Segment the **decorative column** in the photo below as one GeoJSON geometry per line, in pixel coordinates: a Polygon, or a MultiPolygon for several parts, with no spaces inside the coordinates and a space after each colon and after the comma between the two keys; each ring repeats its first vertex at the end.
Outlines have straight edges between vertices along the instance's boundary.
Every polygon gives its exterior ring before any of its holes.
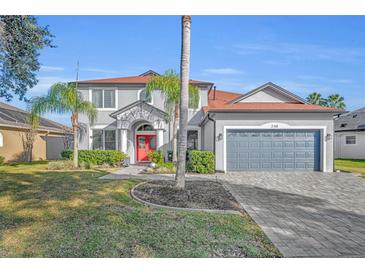
{"type": "Polygon", "coordinates": [[[121,129],[121,150],[123,153],[127,153],[127,129],[121,129]]]}
{"type": "Polygon", "coordinates": [[[163,129],[158,129],[156,130],[157,134],[157,149],[161,149],[163,145],[164,142],[163,137],[163,129]]]}

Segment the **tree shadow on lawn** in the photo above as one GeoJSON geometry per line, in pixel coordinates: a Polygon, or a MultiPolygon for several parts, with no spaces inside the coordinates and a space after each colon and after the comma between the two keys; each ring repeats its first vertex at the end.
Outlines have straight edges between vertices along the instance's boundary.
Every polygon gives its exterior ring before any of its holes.
{"type": "Polygon", "coordinates": [[[129,197],[129,190],[140,181],[133,180],[101,180],[97,178],[105,173],[97,171],[74,171],[66,172],[39,170],[30,172],[17,170],[17,172],[0,171],[0,256],[5,257],[248,257],[277,257],[281,255],[254,222],[249,217],[201,213],[180,212],[144,207],[129,197]]]}

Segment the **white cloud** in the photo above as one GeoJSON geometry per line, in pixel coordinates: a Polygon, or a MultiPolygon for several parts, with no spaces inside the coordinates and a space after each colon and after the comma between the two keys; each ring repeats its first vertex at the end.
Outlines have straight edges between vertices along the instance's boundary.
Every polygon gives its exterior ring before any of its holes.
{"type": "Polygon", "coordinates": [[[45,95],[48,91],[50,87],[54,84],[58,82],[69,82],[75,80],[73,79],[68,78],[53,76],[45,76],[37,78],[39,81],[37,85],[27,92],[27,96],[29,97],[45,95]]]}
{"type": "Polygon", "coordinates": [[[98,73],[113,74],[118,74],[118,72],[114,70],[109,70],[97,68],[85,68],[87,69],[82,69],[83,71],[94,72],[98,73]]]}
{"type": "Polygon", "coordinates": [[[48,72],[51,71],[64,71],[64,68],[63,67],[53,66],[46,66],[42,65],[40,69],[42,71],[48,72]]]}
{"type": "Polygon", "coordinates": [[[227,75],[232,75],[243,74],[244,72],[240,70],[232,68],[210,68],[203,71],[206,73],[212,74],[227,75]]]}
{"type": "Polygon", "coordinates": [[[249,55],[265,53],[277,54],[286,59],[290,58],[291,60],[299,59],[324,60],[342,62],[351,62],[358,61],[365,58],[365,53],[364,49],[358,48],[350,48],[328,47],[323,45],[317,44],[293,43],[249,43],[247,44],[239,44],[234,46],[234,52],[241,55],[249,55]]]}

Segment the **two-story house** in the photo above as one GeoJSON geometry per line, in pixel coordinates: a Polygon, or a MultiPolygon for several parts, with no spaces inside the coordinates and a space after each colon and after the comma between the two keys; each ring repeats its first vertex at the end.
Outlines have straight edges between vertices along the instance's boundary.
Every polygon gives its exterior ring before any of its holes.
{"type": "MultiPolygon", "coordinates": [[[[216,171],[263,170],[272,170],[333,171],[333,114],[339,112],[337,109],[308,104],[300,97],[272,83],[267,83],[245,94],[216,90],[213,83],[203,81],[189,80],[199,88],[200,99],[198,109],[189,109],[188,136],[188,146],[192,149],[210,150],[216,154],[216,171]]],[[[92,126],[86,116],[80,115],[79,119],[84,129],[80,137],[80,149],[106,149],[119,150],[128,154],[132,163],[147,161],[147,151],[161,149],[166,155],[172,144],[172,125],[166,117],[163,95],[157,90],[150,96],[146,95],[145,86],[149,79],[158,73],[152,71],[136,76],[79,81],[78,88],[84,99],[93,102],[98,110],[98,118],[92,126]]]]}

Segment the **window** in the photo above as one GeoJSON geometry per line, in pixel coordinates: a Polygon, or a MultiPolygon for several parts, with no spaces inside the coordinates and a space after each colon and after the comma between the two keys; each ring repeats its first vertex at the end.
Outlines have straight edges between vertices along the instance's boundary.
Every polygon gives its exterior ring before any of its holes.
{"type": "Polygon", "coordinates": [[[116,131],[114,130],[106,130],[104,131],[105,139],[105,146],[104,144],[105,150],[115,150],[116,148],[116,131]]]}
{"type": "Polygon", "coordinates": [[[356,136],[346,136],[346,144],[348,145],[352,145],[356,144],[356,136]]]}
{"type": "Polygon", "coordinates": [[[103,149],[103,131],[101,130],[95,129],[93,130],[92,131],[92,149],[97,150],[103,149]]]}
{"type": "Polygon", "coordinates": [[[109,150],[115,150],[116,148],[116,131],[114,130],[109,130],[93,129],[92,132],[92,149],[97,150],[104,150],[102,149],[109,150]]]}
{"type": "Polygon", "coordinates": [[[152,94],[147,92],[146,90],[142,90],[141,92],[140,90],[139,96],[139,100],[140,100],[144,102],[152,104],[152,94]]]}
{"type": "Polygon", "coordinates": [[[187,135],[187,147],[188,149],[192,149],[194,150],[198,149],[198,131],[196,130],[188,130],[187,135]]]}
{"type": "Polygon", "coordinates": [[[152,126],[150,125],[144,125],[140,126],[137,130],[138,131],[153,131],[154,130],[152,126]]]}
{"type": "Polygon", "coordinates": [[[92,102],[95,106],[97,108],[114,108],[116,107],[115,96],[115,90],[110,90],[94,89],[96,90],[92,90],[92,102]]]}

